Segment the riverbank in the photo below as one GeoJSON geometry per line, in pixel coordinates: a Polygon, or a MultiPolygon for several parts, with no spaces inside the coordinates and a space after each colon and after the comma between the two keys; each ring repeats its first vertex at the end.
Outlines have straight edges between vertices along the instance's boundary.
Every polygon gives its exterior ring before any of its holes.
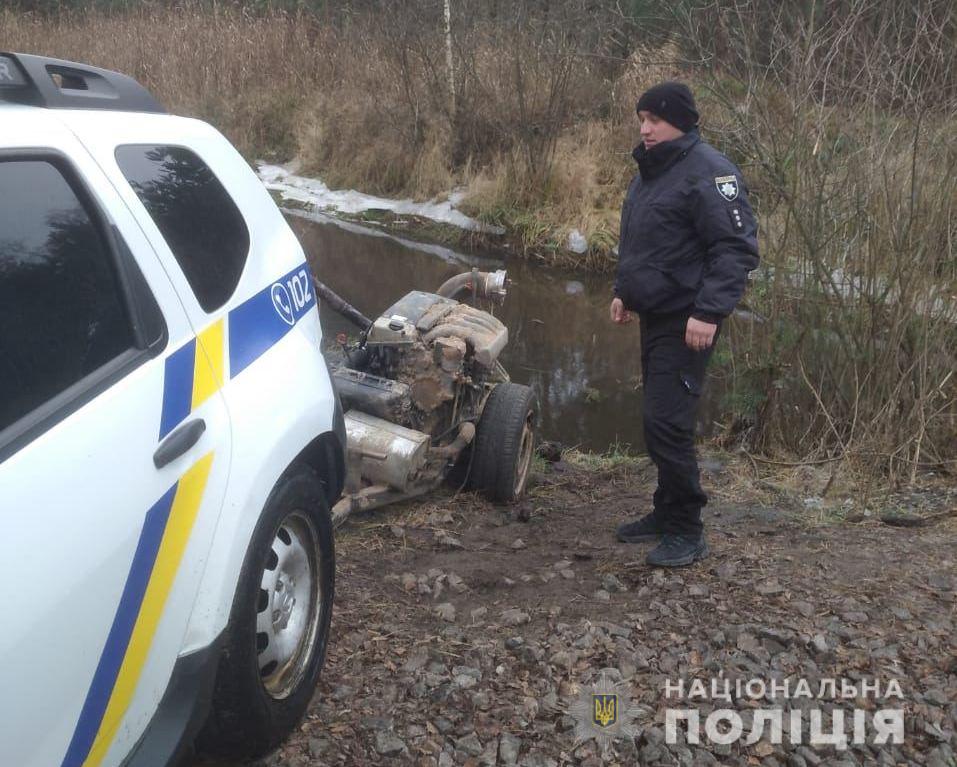
{"type": "Polygon", "coordinates": [[[672,571],[650,570],[642,560],[649,547],[616,543],[614,525],[650,507],[653,472],[645,459],[567,454],[557,464],[537,460],[530,495],[515,507],[493,507],[474,495],[440,491],[422,500],[353,519],[337,532],[337,598],[327,665],[308,718],[297,733],[261,765],[285,767],[316,765],[522,765],[526,767],[617,764],[781,766],[952,765],[957,747],[957,643],[954,620],[957,603],[957,493],[934,481],[907,494],[887,496],[863,508],[839,489],[821,508],[807,502],[807,494],[827,479],[818,467],[755,466],[746,456],[707,451],[701,460],[711,502],[705,513],[712,556],[690,568],[672,571]],[[823,680],[898,682],[903,698],[880,701],[865,697],[816,700],[750,699],[683,701],[666,697],[666,683],[721,680],[789,680],[792,690],[803,678],[816,696],[823,680]],[[821,708],[829,729],[836,710],[846,710],[849,739],[855,706],[901,708],[904,725],[903,743],[853,745],[845,751],[810,741],[807,710],[821,708]],[[596,740],[577,741],[575,702],[591,689],[603,671],[622,695],[622,714],[634,715],[635,732],[614,742],[603,761],[596,740]],[[745,722],[744,737],[727,745],[708,741],[666,743],[664,723],[668,706],[697,708],[703,721],[712,709],[731,708],[745,722]],[[769,731],[745,744],[760,709],[804,710],[804,743],[774,742],[769,731]],[[885,524],[904,510],[922,526],[902,527],[885,524]]]}
{"type": "Polygon", "coordinates": [[[467,205],[466,192],[458,188],[429,200],[383,198],[352,189],[331,189],[320,179],[300,175],[301,162],[294,160],[283,165],[256,162],[256,169],[260,178],[284,209],[328,216],[423,242],[459,248],[468,252],[516,254],[531,260],[546,261],[551,266],[585,272],[608,271],[614,267],[615,259],[611,253],[606,254],[605,265],[586,268],[580,259],[588,247],[585,236],[576,229],[571,230],[562,245],[554,245],[547,254],[527,249],[518,233],[468,216],[462,211],[467,205]]]}
{"type": "MultiPolygon", "coordinates": [[[[957,63],[951,2],[920,0],[919,7],[882,0],[849,10],[838,0],[805,5],[722,0],[661,17],[638,9],[624,15],[618,2],[453,2],[447,31],[440,3],[410,2],[398,14],[376,3],[298,3],[291,13],[280,2],[50,3],[33,13],[18,0],[0,11],[0,47],[33,51],[121,70],[143,82],[175,113],[199,116],[220,128],[248,159],[277,163],[299,158],[302,176],[320,178],[331,189],[357,189],[377,197],[424,202],[460,189],[457,211],[485,226],[504,229],[508,252],[587,270],[611,269],[621,200],[634,166],[629,153],[636,142],[635,99],[647,86],[669,77],[688,81],[697,95],[703,135],[741,167],[759,220],[763,270],[754,276],[746,301],[767,323],[725,335],[714,364],[731,389],[727,436],[759,454],[790,460],[826,460],[861,483],[913,483],[923,470],[955,471],[957,457],[957,300],[936,312],[937,298],[957,295],[957,128],[957,63]]],[[[431,234],[441,239],[462,236],[440,224],[431,234]]]]}

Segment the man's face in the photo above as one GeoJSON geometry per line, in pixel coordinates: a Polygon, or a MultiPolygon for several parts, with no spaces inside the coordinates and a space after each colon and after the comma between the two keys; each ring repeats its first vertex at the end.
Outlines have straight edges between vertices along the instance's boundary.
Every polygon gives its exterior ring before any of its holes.
{"type": "Polygon", "coordinates": [[[650,149],[658,144],[673,140],[683,135],[683,131],[651,112],[643,110],[638,112],[640,127],[640,134],[646,149],[650,149]]]}

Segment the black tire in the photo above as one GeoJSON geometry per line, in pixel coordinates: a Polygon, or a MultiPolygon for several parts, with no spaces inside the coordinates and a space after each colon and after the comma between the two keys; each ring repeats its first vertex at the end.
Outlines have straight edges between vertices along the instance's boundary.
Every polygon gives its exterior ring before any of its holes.
{"type": "Polygon", "coordinates": [[[478,426],[473,450],[470,485],[481,491],[493,502],[507,503],[518,499],[526,489],[534,448],[535,432],[538,416],[538,403],[534,392],[527,386],[508,382],[497,384],[486,401],[478,426]]]}
{"type": "Polygon", "coordinates": [[[210,714],[197,742],[200,751],[229,757],[256,757],[270,752],[298,725],[313,695],[324,662],[330,626],[334,594],[335,555],[332,523],[322,484],[312,469],[298,465],[285,474],[272,492],[254,532],[242,567],[219,665],[210,714]],[[269,663],[261,670],[260,664],[267,649],[272,654],[285,644],[297,648],[283,665],[269,663]],[[290,596],[308,591],[309,611],[295,611],[298,596],[289,604],[290,596]],[[268,649],[270,634],[259,630],[263,621],[268,621],[276,639],[273,649],[268,649]],[[261,587],[273,576],[277,585],[271,595],[261,587]],[[314,575],[304,587],[303,567],[314,575]]]}

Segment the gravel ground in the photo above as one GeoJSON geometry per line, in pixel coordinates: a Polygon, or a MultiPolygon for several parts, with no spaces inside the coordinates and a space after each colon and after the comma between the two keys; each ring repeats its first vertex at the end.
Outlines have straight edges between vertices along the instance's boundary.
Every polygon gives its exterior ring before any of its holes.
{"type": "Polygon", "coordinates": [[[703,461],[705,484],[713,496],[706,515],[711,557],[687,569],[656,571],[642,561],[651,545],[625,545],[613,540],[614,525],[647,510],[654,482],[647,462],[626,462],[618,466],[539,462],[530,497],[511,508],[494,507],[474,496],[443,491],[423,501],[353,519],[339,531],[336,608],[327,665],[307,720],[280,750],[256,764],[279,766],[392,764],[544,767],[569,764],[676,765],[956,765],[957,738],[957,521],[953,480],[883,500],[881,510],[835,509],[747,477],[750,465],[719,457],[703,461]],[[823,679],[878,681],[882,692],[896,679],[901,698],[750,698],[681,700],[665,687],[700,680],[709,689],[712,679],[786,681],[793,692],[802,678],[816,697],[823,679]],[[837,708],[851,721],[854,709],[903,708],[903,743],[853,743],[846,749],[809,742],[808,719],[811,708],[824,711],[825,733],[837,708]],[[693,744],[679,725],[677,738],[667,738],[664,724],[668,707],[696,708],[702,725],[711,711],[730,707],[742,718],[745,736],[727,745],[705,737],[693,744]],[[600,682],[617,686],[621,705],[619,726],[632,722],[635,729],[614,741],[581,737],[597,732],[574,716],[575,704],[600,682]],[[760,709],[784,708],[785,737],[745,742],[760,709]],[[909,512],[917,526],[900,527],[878,521],[885,509],[909,512]],[[802,711],[803,734],[788,739],[788,710],[802,711]]]}

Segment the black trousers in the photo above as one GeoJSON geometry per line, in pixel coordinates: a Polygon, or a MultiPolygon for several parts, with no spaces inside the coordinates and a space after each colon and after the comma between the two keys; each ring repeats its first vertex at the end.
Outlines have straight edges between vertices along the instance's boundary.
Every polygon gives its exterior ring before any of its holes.
{"type": "Polygon", "coordinates": [[[647,450],[658,471],[658,484],[654,496],[654,513],[666,532],[691,536],[699,535],[702,531],[701,508],[707,503],[708,497],[701,489],[694,443],[696,416],[705,376],[705,370],[718,337],[716,332],[712,345],[704,351],[694,352],[684,343],[689,311],[663,315],[640,315],[640,330],[642,374],[644,388],[643,409],[643,430],[647,450]]]}

